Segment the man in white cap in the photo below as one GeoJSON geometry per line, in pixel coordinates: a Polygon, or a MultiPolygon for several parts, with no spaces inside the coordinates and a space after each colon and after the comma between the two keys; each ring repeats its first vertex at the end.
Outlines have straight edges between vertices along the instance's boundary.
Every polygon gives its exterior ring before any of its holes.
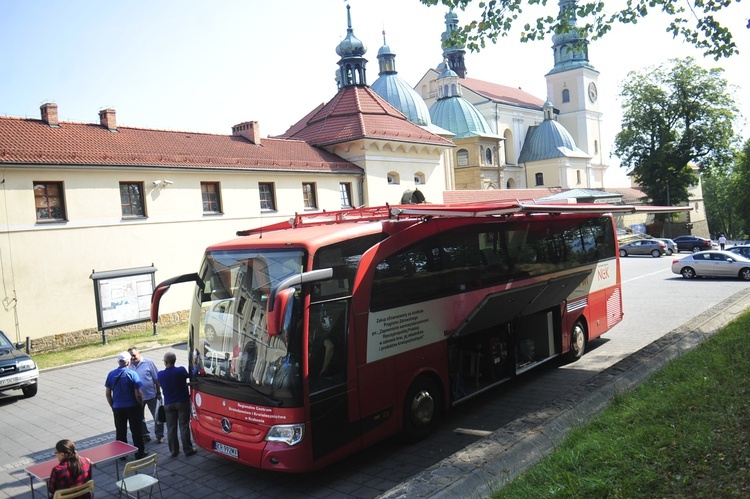
{"type": "Polygon", "coordinates": [[[135,371],[128,369],[131,357],[130,353],[126,351],[118,354],[118,367],[108,373],[105,383],[107,400],[113,412],[116,431],[116,439],[127,443],[127,432],[129,424],[134,444],[138,449],[134,458],[139,459],[146,456],[142,428],[142,410],[143,400],[141,390],[142,384],[138,375],[135,371]]]}

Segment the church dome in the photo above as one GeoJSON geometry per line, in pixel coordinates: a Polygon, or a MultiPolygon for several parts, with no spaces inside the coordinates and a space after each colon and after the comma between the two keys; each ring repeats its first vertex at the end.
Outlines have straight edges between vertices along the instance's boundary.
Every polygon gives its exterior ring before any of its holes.
{"type": "Polygon", "coordinates": [[[455,96],[445,99],[439,100],[429,108],[429,113],[433,124],[450,131],[455,134],[455,139],[477,136],[495,136],[484,116],[469,102],[462,97],[455,96]]]}
{"type": "Polygon", "coordinates": [[[366,45],[354,35],[352,27],[350,11],[350,6],[347,4],[347,14],[348,24],[347,35],[339,44],[336,48],[336,52],[341,58],[358,57],[362,57],[367,51],[366,45]]]}
{"type": "Polygon", "coordinates": [[[406,116],[409,121],[421,126],[427,126],[431,124],[430,113],[424,101],[420,95],[400,77],[396,74],[383,74],[371,85],[371,89],[406,116]]]}
{"type": "Polygon", "coordinates": [[[541,124],[535,127],[530,127],[519,158],[519,162],[523,163],[546,160],[556,158],[572,156],[579,156],[586,154],[577,147],[573,138],[566,128],[557,121],[552,119],[545,119],[541,124]]]}

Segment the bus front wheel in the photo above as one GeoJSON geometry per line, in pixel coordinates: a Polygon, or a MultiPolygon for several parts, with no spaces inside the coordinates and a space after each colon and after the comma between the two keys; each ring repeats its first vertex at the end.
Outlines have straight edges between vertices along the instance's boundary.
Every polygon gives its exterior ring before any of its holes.
{"type": "Polygon", "coordinates": [[[568,360],[574,361],[581,358],[585,351],[587,340],[585,327],[581,321],[577,321],[574,325],[571,331],[570,348],[567,354],[568,360]]]}
{"type": "Polygon", "coordinates": [[[421,376],[413,382],[408,391],[405,400],[403,412],[403,437],[408,442],[418,441],[431,433],[437,424],[441,406],[441,396],[437,384],[430,378],[426,376],[421,376]]]}

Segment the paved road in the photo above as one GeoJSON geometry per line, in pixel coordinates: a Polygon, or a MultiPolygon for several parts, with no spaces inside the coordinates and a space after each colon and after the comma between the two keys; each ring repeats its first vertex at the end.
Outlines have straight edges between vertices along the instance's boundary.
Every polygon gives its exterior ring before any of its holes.
{"type": "MultiPolygon", "coordinates": [[[[474,497],[486,495],[488,487],[503,483],[547,451],[568,429],[602,408],[614,392],[627,390],[646,375],[697,342],[750,306],[750,284],[735,280],[684,280],[668,271],[672,258],[631,257],[622,260],[625,320],[604,337],[590,345],[590,351],[578,362],[566,365],[554,363],[453,409],[434,436],[415,445],[403,446],[394,439],[378,445],[319,472],[301,475],[263,472],[241,466],[203,451],[192,457],[170,458],[166,444],[147,444],[147,450],[159,453],[160,477],[165,497],[205,498],[210,497],[315,497],[319,498],[474,497]]],[[[112,416],[105,400],[103,383],[107,372],[116,366],[114,357],[43,372],[38,396],[28,400],[0,394],[0,439],[0,497],[32,497],[24,467],[36,461],[52,458],[51,448],[59,438],[72,438],[83,448],[114,439],[112,416]]],[[[97,498],[114,497],[115,462],[96,468],[97,498]]],[[[167,348],[145,351],[146,356],[158,361],[167,348]]],[[[178,354],[178,365],[186,362],[185,346],[171,348],[178,354]]],[[[42,497],[44,486],[36,483],[37,497],[42,497]]]]}

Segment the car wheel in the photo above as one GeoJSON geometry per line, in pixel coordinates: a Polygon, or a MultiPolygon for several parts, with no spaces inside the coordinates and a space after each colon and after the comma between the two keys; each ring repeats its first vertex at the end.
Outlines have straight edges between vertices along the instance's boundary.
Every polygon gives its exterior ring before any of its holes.
{"type": "Polygon", "coordinates": [[[404,402],[403,413],[403,438],[409,442],[421,440],[432,432],[436,426],[441,409],[441,394],[437,385],[434,380],[427,376],[419,376],[412,384],[408,391],[404,402]]]}
{"type": "Polygon", "coordinates": [[[695,253],[700,252],[701,250],[701,248],[697,246],[695,246],[692,248],[692,252],[695,253]]]}
{"type": "Polygon", "coordinates": [[[587,336],[586,329],[583,323],[579,319],[573,326],[571,330],[570,345],[570,350],[564,355],[568,361],[575,361],[581,358],[584,354],[587,343],[587,336]]]}
{"type": "Polygon", "coordinates": [[[22,390],[24,397],[28,398],[32,397],[36,395],[38,390],[38,382],[31,385],[22,388],[22,390]]]}
{"type": "Polygon", "coordinates": [[[744,280],[750,280],[750,268],[744,268],[740,270],[739,274],[739,278],[743,279],[744,280]]]}
{"type": "Polygon", "coordinates": [[[653,251],[652,249],[651,255],[654,257],[661,257],[662,255],[661,251],[654,249],[653,251]]]}
{"type": "Polygon", "coordinates": [[[627,251],[623,249],[620,249],[620,257],[627,257],[627,251]]]}
{"type": "Polygon", "coordinates": [[[205,333],[206,339],[208,342],[212,342],[216,337],[216,332],[213,326],[209,325],[205,325],[205,333]]]}
{"type": "Polygon", "coordinates": [[[696,277],[696,274],[694,270],[690,267],[684,267],[680,272],[683,278],[690,279],[696,277]]]}
{"type": "Polygon", "coordinates": [[[666,251],[667,256],[671,256],[673,254],[673,250],[672,250],[668,248],[666,251]]]}

